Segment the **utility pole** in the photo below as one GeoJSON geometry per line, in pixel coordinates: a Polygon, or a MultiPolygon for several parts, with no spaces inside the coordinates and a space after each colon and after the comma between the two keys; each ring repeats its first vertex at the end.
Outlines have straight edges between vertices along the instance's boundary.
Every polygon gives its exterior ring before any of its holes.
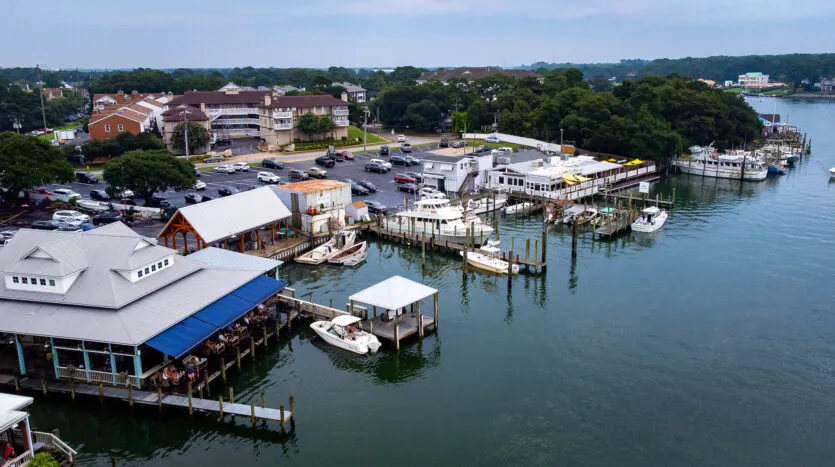
{"type": "Polygon", "coordinates": [[[46,133],[47,125],[46,126],[45,112],[43,94],[43,82],[41,76],[40,69],[39,65],[36,65],[38,77],[38,80],[40,84],[39,90],[41,106],[43,123],[43,129],[46,133]]]}
{"type": "Polygon", "coordinates": [[[367,102],[366,101],[364,108],[364,124],[363,128],[364,130],[363,143],[364,147],[364,151],[367,151],[367,133],[368,115],[369,111],[368,110],[367,102]]]}
{"type": "Polygon", "coordinates": [[[562,152],[563,140],[563,135],[564,131],[563,128],[560,128],[560,152],[562,152]]]}

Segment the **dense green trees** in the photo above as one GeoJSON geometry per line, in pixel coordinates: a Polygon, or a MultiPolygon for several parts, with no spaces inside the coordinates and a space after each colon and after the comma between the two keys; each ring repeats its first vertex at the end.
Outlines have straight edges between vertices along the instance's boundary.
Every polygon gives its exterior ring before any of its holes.
{"type": "MultiPolygon", "coordinates": [[[[15,131],[14,122],[20,122],[22,132],[43,128],[43,117],[41,113],[41,103],[37,89],[33,92],[26,92],[22,89],[0,78],[0,131],[15,131]]],[[[66,92],[65,97],[44,102],[44,110],[47,126],[52,127],[64,124],[67,118],[84,110],[87,100],[79,95],[66,92]]]]}
{"type": "Polygon", "coordinates": [[[120,157],[109,162],[104,167],[103,176],[110,186],[108,190],[114,193],[126,188],[133,191],[147,201],[153,193],[170,189],[181,190],[190,188],[194,185],[196,178],[193,164],[162,150],[136,150],[127,152],[120,157]]]}
{"type": "Polygon", "coordinates": [[[451,115],[455,129],[462,129],[462,116],[471,130],[492,130],[495,121],[498,131],[545,140],[558,141],[562,128],[565,138],[586,149],[628,156],[657,159],[668,158],[689,144],[707,144],[714,140],[718,147],[740,146],[758,136],[761,129],[754,111],[736,96],[713,89],[695,80],[679,76],[652,77],[626,82],[609,92],[594,92],[577,69],[547,71],[543,84],[534,79],[515,80],[501,75],[471,82],[457,81],[445,85],[431,82],[421,85],[402,83],[387,88],[374,103],[383,121],[394,126],[406,126],[424,131],[435,129],[445,115],[451,115]]]}
{"type": "Polygon", "coordinates": [[[191,122],[187,123],[181,123],[175,126],[174,130],[171,137],[171,144],[176,151],[185,151],[185,129],[187,124],[188,130],[188,142],[190,151],[193,153],[206,147],[210,141],[210,137],[209,133],[204,127],[197,123],[191,122]]]}
{"type": "Polygon", "coordinates": [[[299,118],[297,124],[297,129],[301,132],[308,135],[319,134],[325,134],[330,132],[336,127],[334,122],[328,115],[317,115],[310,113],[306,113],[299,118]]]}
{"type": "Polygon", "coordinates": [[[130,133],[122,132],[115,139],[99,140],[89,140],[82,145],[82,152],[88,162],[98,158],[109,158],[118,157],[127,151],[140,150],[160,150],[164,149],[164,144],[162,140],[151,133],[145,132],[138,135],[134,135],[130,133]]]}
{"type": "Polygon", "coordinates": [[[7,189],[9,193],[16,193],[22,190],[53,182],[69,182],[74,176],[72,168],[59,149],[45,141],[35,137],[31,137],[9,132],[0,134],[0,185],[7,189]]]}

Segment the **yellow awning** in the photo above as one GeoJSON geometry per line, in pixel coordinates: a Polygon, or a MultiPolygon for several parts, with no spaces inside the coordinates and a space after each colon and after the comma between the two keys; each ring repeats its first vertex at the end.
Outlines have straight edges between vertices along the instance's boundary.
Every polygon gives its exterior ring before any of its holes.
{"type": "Polygon", "coordinates": [[[624,164],[625,165],[630,166],[634,166],[642,164],[644,162],[641,160],[636,158],[636,159],[633,160],[624,164]]]}
{"type": "Polygon", "coordinates": [[[611,158],[607,160],[607,162],[616,163],[617,161],[616,159],[612,158],[611,158]]]}
{"type": "Polygon", "coordinates": [[[586,177],[578,175],[575,175],[575,179],[580,182],[583,182],[591,180],[591,178],[586,177]]]}
{"type": "Polygon", "coordinates": [[[578,181],[573,174],[564,174],[563,173],[562,178],[569,186],[575,185],[578,181]]]}

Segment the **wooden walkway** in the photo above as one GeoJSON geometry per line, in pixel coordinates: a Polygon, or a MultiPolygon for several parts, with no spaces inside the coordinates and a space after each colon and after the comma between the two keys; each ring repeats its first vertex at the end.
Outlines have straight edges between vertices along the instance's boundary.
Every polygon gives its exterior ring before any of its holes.
{"type": "Polygon", "coordinates": [[[595,229],[594,233],[598,235],[607,237],[616,235],[621,232],[629,230],[636,214],[632,211],[624,210],[618,210],[613,214],[616,218],[595,229]]]}
{"type": "Polygon", "coordinates": [[[164,394],[160,391],[152,392],[124,388],[97,386],[85,383],[73,383],[64,381],[24,378],[19,381],[20,388],[51,392],[70,394],[73,400],[77,394],[99,397],[102,401],[106,398],[124,401],[132,406],[136,404],[157,406],[161,409],[165,407],[172,407],[190,410],[190,414],[196,411],[216,413],[222,420],[226,415],[249,417],[253,423],[258,420],[280,422],[283,430],[285,423],[295,424],[293,419],[294,411],[294,401],[291,395],[289,403],[290,410],[285,410],[283,405],[278,409],[264,407],[253,402],[247,405],[219,400],[210,400],[172,394],[164,394]]]}
{"type": "MultiPolygon", "coordinates": [[[[360,322],[362,327],[378,337],[384,338],[390,341],[395,341],[394,321],[383,321],[381,316],[371,317],[360,322]]],[[[400,340],[413,335],[419,333],[419,329],[416,313],[408,313],[399,316],[397,324],[397,335],[400,340]]],[[[421,315],[423,327],[425,329],[434,325],[433,316],[421,315]]]]}

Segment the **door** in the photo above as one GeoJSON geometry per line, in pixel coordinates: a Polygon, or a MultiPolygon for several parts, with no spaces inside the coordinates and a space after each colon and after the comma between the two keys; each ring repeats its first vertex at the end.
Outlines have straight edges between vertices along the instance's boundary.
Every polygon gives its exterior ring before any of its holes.
{"type": "Polygon", "coordinates": [[[438,179],[437,184],[438,182],[438,190],[445,193],[446,192],[445,185],[445,179],[438,179]]]}

